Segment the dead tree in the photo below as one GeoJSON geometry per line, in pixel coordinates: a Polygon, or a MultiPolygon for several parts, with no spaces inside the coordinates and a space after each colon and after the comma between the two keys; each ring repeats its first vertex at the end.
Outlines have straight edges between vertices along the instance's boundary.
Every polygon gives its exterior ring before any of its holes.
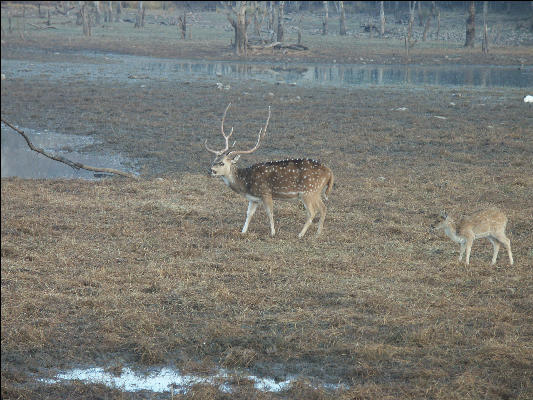
{"type": "Polygon", "coordinates": [[[138,9],[134,26],[134,28],[143,28],[144,26],[145,9],[143,6],[143,1],[139,1],[138,4],[138,9]]]}
{"type": "Polygon", "coordinates": [[[235,32],[234,48],[236,55],[246,55],[248,45],[247,28],[251,19],[247,17],[248,1],[237,1],[235,7],[231,6],[231,2],[225,2],[226,10],[226,15],[235,32]]]}
{"type": "Polygon", "coordinates": [[[385,20],[384,5],[384,1],[380,1],[380,36],[382,39],[385,33],[385,20]]]}
{"type": "Polygon", "coordinates": [[[415,9],[417,1],[409,1],[409,21],[406,35],[405,39],[405,43],[406,55],[408,61],[409,59],[409,50],[415,45],[416,41],[412,41],[412,31],[414,22],[415,14],[415,9]]]}
{"type": "Polygon", "coordinates": [[[100,25],[101,21],[101,14],[100,5],[100,1],[94,1],[94,15],[95,21],[94,19],[95,25],[100,25]]]}
{"type": "Polygon", "coordinates": [[[328,27],[328,1],[323,1],[324,13],[324,14],[322,22],[322,35],[327,35],[328,27]]]}
{"type": "Polygon", "coordinates": [[[82,3],[80,0],[80,10],[79,14],[83,28],[83,32],[84,36],[91,36],[91,26],[90,15],[87,2],[83,1],[82,3]]]}
{"type": "Polygon", "coordinates": [[[436,39],[437,40],[439,39],[440,27],[440,10],[437,5],[436,1],[432,1],[432,15],[436,18],[437,22],[436,39]]]}
{"type": "Polygon", "coordinates": [[[483,19],[484,31],[482,43],[482,50],[483,54],[488,54],[489,52],[488,40],[487,23],[488,3],[488,1],[484,1],[483,4],[483,19]]]}
{"type": "Polygon", "coordinates": [[[302,35],[301,31],[302,31],[301,25],[302,27],[302,22],[303,14],[300,14],[299,19],[298,25],[297,30],[298,28],[297,37],[297,43],[300,47],[302,44],[302,35]]]}
{"type": "Polygon", "coordinates": [[[119,1],[115,2],[117,6],[117,11],[115,17],[115,22],[120,22],[121,12],[121,3],[122,2],[119,1]]]}
{"type": "Polygon", "coordinates": [[[277,30],[277,40],[278,42],[282,42],[284,37],[284,9],[285,1],[279,1],[278,4],[278,13],[277,17],[278,21],[277,30]]]}
{"type": "Polygon", "coordinates": [[[186,14],[185,10],[182,18],[182,16],[178,16],[178,28],[181,33],[181,35],[182,39],[186,39],[187,24],[186,21],[186,14]]]}
{"type": "Polygon", "coordinates": [[[465,42],[464,47],[469,47],[473,48],[474,47],[475,37],[475,3],[474,1],[470,1],[469,8],[468,17],[466,21],[466,38],[465,42]]]}
{"type": "Polygon", "coordinates": [[[340,22],[339,32],[340,36],[345,36],[346,34],[346,25],[345,16],[344,1],[338,1],[339,15],[339,24],[340,22]]]}

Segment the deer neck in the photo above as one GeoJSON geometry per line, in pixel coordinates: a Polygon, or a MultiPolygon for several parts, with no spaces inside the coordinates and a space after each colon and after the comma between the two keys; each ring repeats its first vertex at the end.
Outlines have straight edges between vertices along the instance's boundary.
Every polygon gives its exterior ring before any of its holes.
{"type": "Polygon", "coordinates": [[[461,243],[460,244],[465,242],[465,238],[461,236],[457,235],[457,233],[455,225],[451,224],[449,224],[445,229],[444,231],[447,236],[452,240],[457,243],[461,243]]]}
{"type": "Polygon", "coordinates": [[[222,176],[224,183],[237,193],[246,193],[247,189],[246,188],[245,181],[241,173],[241,169],[238,168],[232,165],[230,171],[229,175],[222,176]]]}

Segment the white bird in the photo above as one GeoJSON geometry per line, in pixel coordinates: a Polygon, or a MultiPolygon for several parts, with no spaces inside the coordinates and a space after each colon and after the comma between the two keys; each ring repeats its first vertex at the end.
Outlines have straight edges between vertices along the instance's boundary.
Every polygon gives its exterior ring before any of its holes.
{"type": "Polygon", "coordinates": [[[526,103],[533,103],[533,96],[531,95],[527,95],[525,96],[523,101],[526,103]]]}

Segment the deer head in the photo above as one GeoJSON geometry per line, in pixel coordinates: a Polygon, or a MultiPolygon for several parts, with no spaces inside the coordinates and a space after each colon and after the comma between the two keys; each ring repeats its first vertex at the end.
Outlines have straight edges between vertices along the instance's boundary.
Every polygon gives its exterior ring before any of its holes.
{"type": "MultiPolygon", "coordinates": [[[[248,150],[235,151],[237,150],[228,152],[230,148],[229,144],[229,140],[233,133],[233,126],[231,129],[230,133],[226,135],[224,128],[224,124],[227,112],[231,105],[231,103],[229,103],[224,112],[221,124],[221,133],[225,140],[225,147],[220,150],[213,150],[207,146],[207,138],[204,143],[206,150],[216,155],[211,167],[211,176],[220,176],[228,178],[231,176],[231,166],[236,163],[240,157],[241,154],[248,154],[252,153],[258,149],[262,139],[266,133],[271,114],[270,105],[268,116],[264,127],[260,129],[255,146],[248,150]]],[[[235,141],[234,143],[231,147],[235,146],[235,141]]]]}

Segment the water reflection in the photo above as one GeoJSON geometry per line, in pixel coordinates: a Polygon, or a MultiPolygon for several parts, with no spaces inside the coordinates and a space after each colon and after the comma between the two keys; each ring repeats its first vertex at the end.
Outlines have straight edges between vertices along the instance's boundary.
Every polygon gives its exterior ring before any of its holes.
{"type": "Polygon", "coordinates": [[[511,87],[533,87],[533,67],[461,66],[381,65],[327,65],[323,64],[309,65],[278,65],[263,63],[191,62],[185,62],[175,63],[170,66],[166,63],[154,63],[148,68],[153,72],[164,73],[170,68],[175,74],[188,74],[205,75],[213,77],[228,77],[289,83],[306,86],[319,85],[344,87],[349,86],[374,85],[425,85],[448,86],[511,87]]]}

